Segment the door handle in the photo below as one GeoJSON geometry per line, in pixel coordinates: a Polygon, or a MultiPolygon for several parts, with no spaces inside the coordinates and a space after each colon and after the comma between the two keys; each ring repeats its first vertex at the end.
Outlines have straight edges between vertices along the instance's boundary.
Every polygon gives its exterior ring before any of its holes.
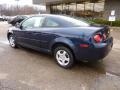
{"type": "Polygon", "coordinates": [[[27,34],[31,34],[31,32],[26,32],[27,34]]]}
{"type": "Polygon", "coordinates": [[[37,35],[40,33],[35,32],[32,34],[37,35]]]}

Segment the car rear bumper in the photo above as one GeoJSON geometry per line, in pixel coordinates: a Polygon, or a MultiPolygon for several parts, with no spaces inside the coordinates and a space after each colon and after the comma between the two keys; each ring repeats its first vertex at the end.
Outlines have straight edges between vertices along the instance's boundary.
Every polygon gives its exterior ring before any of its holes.
{"type": "Polygon", "coordinates": [[[76,59],[80,61],[89,61],[87,62],[96,61],[102,59],[106,56],[107,56],[110,51],[111,51],[113,44],[113,38],[111,38],[113,37],[109,38],[109,41],[108,39],[106,43],[97,44],[92,47],[86,48],[81,48],[78,50],[77,48],[77,51],[75,55],[76,59]]]}

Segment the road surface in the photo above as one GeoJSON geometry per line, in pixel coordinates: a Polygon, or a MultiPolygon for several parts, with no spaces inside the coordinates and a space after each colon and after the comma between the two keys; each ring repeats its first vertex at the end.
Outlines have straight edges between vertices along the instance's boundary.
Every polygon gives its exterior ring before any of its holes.
{"type": "Polygon", "coordinates": [[[114,37],[114,45],[112,50],[109,55],[105,58],[104,58],[103,62],[96,63],[92,64],[83,63],[79,62],[76,66],[69,70],[66,70],[62,68],[57,65],[52,57],[48,55],[31,50],[23,48],[14,49],[10,47],[8,42],[6,38],[6,33],[9,26],[6,22],[0,22],[0,90],[120,90],[120,30],[112,30],[112,33],[111,33],[114,37]]]}

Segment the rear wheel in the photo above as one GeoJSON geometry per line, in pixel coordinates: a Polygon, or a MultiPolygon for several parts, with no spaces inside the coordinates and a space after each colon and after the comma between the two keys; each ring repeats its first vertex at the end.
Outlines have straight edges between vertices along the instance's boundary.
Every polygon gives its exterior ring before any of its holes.
{"type": "Polygon", "coordinates": [[[15,39],[13,34],[10,34],[8,39],[9,41],[9,43],[12,48],[16,48],[17,46],[15,42],[15,39]]]}
{"type": "Polygon", "coordinates": [[[62,67],[68,69],[66,68],[71,68],[74,64],[74,58],[73,54],[70,49],[62,46],[59,47],[59,46],[55,48],[54,53],[54,57],[58,65],[62,67]]]}

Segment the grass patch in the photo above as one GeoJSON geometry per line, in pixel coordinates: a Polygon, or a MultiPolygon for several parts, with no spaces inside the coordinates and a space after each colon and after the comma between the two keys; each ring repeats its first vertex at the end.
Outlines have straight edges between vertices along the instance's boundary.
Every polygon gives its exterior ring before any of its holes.
{"type": "MultiPolygon", "coordinates": [[[[94,20],[89,20],[91,21],[98,24],[111,25],[111,22],[103,19],[92,19],[94,20]]],[[[120,27],[120,20],[117,20],[112,22],[112,26],[119,27],[120,27]]]]}

